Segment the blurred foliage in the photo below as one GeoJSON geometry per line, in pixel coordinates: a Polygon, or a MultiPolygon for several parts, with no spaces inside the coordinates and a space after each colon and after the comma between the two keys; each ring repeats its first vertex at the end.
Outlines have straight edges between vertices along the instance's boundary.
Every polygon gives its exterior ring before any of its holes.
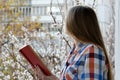
{"type": "Polygon", "coordinates": [[[23,45],[27,45],[28,44],[32,46],[36,52],[41,58],[45,63],[48,67],[49,64],[49,69],[51,70],[53,74],[59,75],[60,70],[63,58],[65,58],[66,53],[67,53],[66,49],[67,44],[64,41],[61,35],[57,33],[52,33],[52,34],[42,27],[40,22],[38,21],[40,18],[41,17],[37,17],[33,22],[29,16],[22,17],[20,16],[24,14],[20,11],[17,11],[15,10],[24,5],[25,0],[1,0],[0,3],[0,79],[5,80],[34,80],[34,73],[29,63],[28,62],[24,57],[19,54],[19,50],[23,45]],[[62,42],[62,43],[59,42],[63,41],[62,42]],[[57,45],[56,43],[57,41],[57,45]],[[39,33],[41,34],[38,34],[39,33]],[[65,47],[62,47],[63,46],[65,47]]]}
{"type": "MultiPolygon", "coordinates": [[[[20,16],[23,14],[21,11],[14,11],[16,10],[20,7],[24,5],[25,0],[0,0],[0,79],[5,80],[19,80],[17,79],[23,80],[32,79],[33,75],[32,70],[29,71],[26,66],[28,65],[28,62],[22,57],[19,54],[18,50],[21,45],[18,44],[17,48],[16,45],[17,41],[19,41],[25,38],[25,36],[24,35],[28,33],[26,32],[32,32],[32,31],[41,29],[41,25],[40,22],[35,21],[31,21],[29,16],[23,17],[20,16]],[[28,77],[30,76],[32,76],[29,78],[28,77]],[[27,77],[25,76],[29,76],[27,77]],[[26,30],[28,31],[25,31],[26,30]],[[20,59],[17,59],[18,58],[20,59]]],[[[24,40],[23,42],[25,42],[24,40]]]]}

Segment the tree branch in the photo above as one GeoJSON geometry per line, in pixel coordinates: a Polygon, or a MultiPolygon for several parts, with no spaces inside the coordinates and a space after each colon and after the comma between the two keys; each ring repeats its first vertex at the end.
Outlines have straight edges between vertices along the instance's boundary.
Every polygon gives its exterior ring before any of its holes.
{"type": "MultiPolygon", "coordinates": [[[[52,8],[52,0],[51,0],[50,7],[50,14],[52,17],[55,24],[57,24],[57,22],[54,16],[53,17],[52,8]]],[[[71,47],[69,43],[66,39],[62,34],[62,30],[58,29],[59,33],[63,36],[63,38],[71,50],[71,47]]]]}

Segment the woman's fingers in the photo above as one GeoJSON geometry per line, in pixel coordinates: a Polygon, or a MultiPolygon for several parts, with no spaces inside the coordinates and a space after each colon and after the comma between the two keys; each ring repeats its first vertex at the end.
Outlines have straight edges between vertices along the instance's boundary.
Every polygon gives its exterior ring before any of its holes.
{"type": "Polygon", "coordinates": [[[46,80],[59,80],[56,76],[52,75],[51,76],[47,76],[43,79],[46,80]]]}
{"type": "Polygon", "coordinates": [[[40,74],[45,76],[41,69],[40,69],[38,65],[35,66],[37,72],[40,74]]]}
{"type": "Polygon", "coordinates": [[[59,80],[56,76],[52,75],[50,76],[46,76],[39,67],[40,66],[35,65],[35,66],[34,70],[37,77],[36,80],[59,80]]]}
{"type": "Polygon", "coordinates": [[[35,65],[34,72],[35,70],[35,74],[38,79],[39,80],[39,79],[44,80],[45,75],[44,74],[41,70],[38,65],[35,65]]]}

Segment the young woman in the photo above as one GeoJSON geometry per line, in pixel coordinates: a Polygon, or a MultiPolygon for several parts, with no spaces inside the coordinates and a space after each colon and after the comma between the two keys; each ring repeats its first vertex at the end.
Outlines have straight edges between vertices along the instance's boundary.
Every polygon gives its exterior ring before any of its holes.
{"type": "Polygon", "coordinates": [[[75,43],[72,50],[69,54],[67,59],[66,60],[65,65],[63,65],[63,67],[61,71],[61,75],[59,79],[57,78],[53,75],[49,77],[50,76],[46,76],[40,71],[42,70],[38,70],[36,66],[37,71],[36,72],[39,76],[41,80],[113,80],[112,72],[111,70],[111,66],[108,55],[106,51],[102,36],[100,30],[97,18],[95,13],[93,9],[89,7],[85,6],[75,6],[70,9],[66,19],[66,32],[74,39],[75,43]]]}

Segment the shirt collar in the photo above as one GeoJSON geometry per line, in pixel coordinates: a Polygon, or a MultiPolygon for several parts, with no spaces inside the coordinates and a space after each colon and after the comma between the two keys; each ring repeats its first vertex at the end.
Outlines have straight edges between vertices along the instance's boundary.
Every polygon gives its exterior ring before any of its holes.
{"type": "Polygon", "coordinates": [[[84,46],[85,44],[80,42],[76,42],[78,43],[75,43],[75,48],[80,48],[84,46]]]}

